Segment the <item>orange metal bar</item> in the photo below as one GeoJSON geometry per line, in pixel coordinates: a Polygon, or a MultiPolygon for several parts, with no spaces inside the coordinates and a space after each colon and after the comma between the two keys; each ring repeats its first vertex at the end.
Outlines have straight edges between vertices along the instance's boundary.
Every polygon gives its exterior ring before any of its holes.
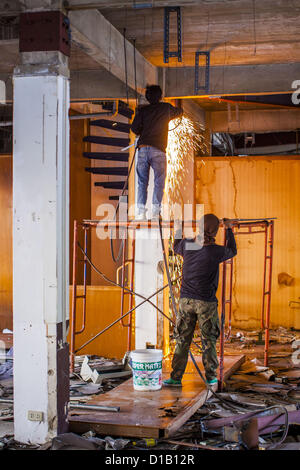
{"type": "MultiPolygon", "coordinates": [[[[134,284],[135,264],[135,238],[133,238],[132,243],[132,258],[131,263],[132,261],[131,268],[131,269],[130,290],[133,291],[134,289],[134,284]]],[[[127,349],[129,352],[131,350],[132,330],[132,313],[130,313],[129,318],[128,338],[128,342],[127,349]]],[[[129,309],[132,310],[134,301],[134,295],[132,292],[130,295],[130,302],[129,309]]]]}
{"type": "MultiPolygon", "coordinates": [[[[265,329],[264,365],[268,366],[269,338],[270,319],[271,309],[271,298],[272,276],[273,251],[274,235],[274,219],[265,219],[265,220],[254,222],[243,222],[233,221],[233,225],[237,228],[234,235],[265,233],[265,239],[264,265],[263,284],[262,302],[261,313],[261,321],[262,329],[265,329]],[[256,227],[261,227],[265,229],[260,231],[251,230],[256,227]],[[247,232],[242,232],[238,230],[241,228],[248,228],[247,232]],[[267,277],[267,265],[269,261],[268,278],[267,277]],[[267,290],[266,289],[266,283],[268,283],[267,290]],[[265,298],[267,295],[267,304],[265,298]]],[[[226,301],[226,262],[223,263],[222,294],[221,328],[220,343],[220,372],[219,381],[220,387],[222,386],[223,368],[224,340],[225,318],[225,313],[226,303],[229,303],[229,335],[231,331],[232,294],[232,278],[233,260],[230,260],[231,267],[229,293],[229,299],[226,301]],[[224,326],[222,326],[222,321],[224,321],[224,326]]]]}
{"type": "MultiPolygon", "coordinates": [[[[159,222],[155,220],[140,221],[132,220],[125,221],[109,220],[105,220],[84,220],[82,225],[103,227],[106,228],[127,228],[133,230],[141,228],[159,228],[159,222]]],[[[233,220],[233,225],[239,227],[239,228],[260,227],[264,228],[265,226],[272,219],[265,219],[249,222],[245,221],[233,220]]],[[[183,227],[195,227],[199,224],[199,220],[183,220],[183,227]]],[[[160,225],[164,228],[174,228],[174,220],[162,220],[160,225]]],[[[220,227],[224,226],[220,222],[220,227]]]]}
{"type": "MultiPolygon", "coordinates": [[[[226,262],[223,262],[222,267],[222,291],[221,310],[221,314],[220,337],[220,341],[219,364],[219,389],[221,392],[223,388],[224,372],[224,354],[225,332],[225,320],[226,298],[226,262]]],[[[226,243],[226,230],[224,227],[224,246],[226,243]]]]}
{"type": "Polygon", "coordinates": [[[265,339],[264,362],[264,366],[268,366],[269,339],[270,317],[271,294],[272,282],[272,275],[273,255],[274,233],[274,222],[271,220],[269,230],[269,240],[268,244],[269,252],[268,258],[269,260],[269,264],[268,287],[268,292],[265,294],[268,296],[267,305],[266,317],[265,332],[265,339]]]}
{"type": "Polygon", "coordinates": [[[261,317],[261,330],[265,329],[265,301],[266,281],[267,261],[267,255],[268,235],[268,226],[266,226],[265,229],[265,238],[264,257],[264,263],[263,282],[262,298],[261,317]]]}
{"type": "MultiPolygon", "coordinates": [[[[82,326],[80,330],[79,331],[75,331],[75,335],[80,334],[85,330],[86,324],[86,307],[87,287],[87,280],[86,282],[87,276],[87,261],[85,255],[84,258],[84,280],[83,285],[84,291],[82,296],[76,296],[76,299],[81,298],[83,299],[83,309],[82,326]]],[[[87,227],[83,227],[84,231],[84,251],[86,254],[87,250],[87,227]]]]}
{"type": "Polygon", "coordinates": [[[126,234],[123,245],[122,264],[122,273],[121,286],[122,284],[121,293],[121,311],[120,318],[121,316],[120,323],[121,323],[123,327],[129,327],[129,324],[125,324],[123,319],[124,307],[124,298],[125,292],[124,288],[125,284],[125,268],[126,258],[127,238],[127,234],[126,234]]]}
{"type": "Polygon", "coordinates": [[[70,369],[72,373],[74,371],[75,353],[75,339],[76,317],[76,297],[77,287],[76,283],[77,263],[77,247],[78,237],[77,226],[77,222],[78,221],[74,220],[73,244],[73,264],[72,271],[73,269],[72,276],[72,308],[70,326],[70,369]]]}

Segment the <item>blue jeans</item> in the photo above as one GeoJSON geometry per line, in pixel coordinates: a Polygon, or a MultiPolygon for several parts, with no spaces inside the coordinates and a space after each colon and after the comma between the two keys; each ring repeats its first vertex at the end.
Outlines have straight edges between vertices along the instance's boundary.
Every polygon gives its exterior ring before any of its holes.
{"type": "Polygon", "coordinates": [[[138,150],[137,172],[138,178],[138,187],[137,204],[139,211],[144,210],[147,201],[147,197],[150,167],[152,167],[154,174],[154,188],[152,200],[153,211],[157,213],[160,211],[164,190],[166,174],[166,169],[167,163],[166,158],[166,154],[157,148],[150,146],[142,147],[138,150]]]}

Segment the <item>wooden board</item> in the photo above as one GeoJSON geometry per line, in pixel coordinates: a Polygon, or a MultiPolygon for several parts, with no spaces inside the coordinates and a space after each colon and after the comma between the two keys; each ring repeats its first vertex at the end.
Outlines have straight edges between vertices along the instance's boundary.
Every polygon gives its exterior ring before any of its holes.
{"type": "Polygon", "coordinates": [[[12,289],[13,288],[12,281],[13,276],[12,269],[12,155],[0,155],[0,209],[1,219],[0,242],[0,258],[1,262],[0,267],[0,332],[5,328],[12,329],[13,324],[12,311],[12,296],[13,298],[12,289]]]}
{"type": "MultiPolygon", "coordinates": [[[[70,431],[79,432],[85,432],[89,430],[94,430],[99,434],[121,436],[149,437],[158,438],[170,436],[186,422],[205,401],[208,393],[193,364],[189,362],[183,381],[183,387],[163,387],[160,391],[148,392],[134,391],[132,379],[128,380],[111,391],[104,394],[92,397],[88,404],[116,406],[120,406],[120,412],[98,412],[88,413],[84,411],[71,411],[69,417],[70,431]],[[166,414],[165,408],[173,410],[174,415],[166,414]]],[[[225,371],[225,380],[245,361],[245,356],[227,356],[224,361],[225,371]]],[[[165,361],[163,367],[163,379],[168,378],[171,366],[170,361],[165,361]]],[[[203,371],[201,356],[197,356],[197,363],[203,371]]],[[[216,391],[217,384],[213,387],[216,391]]]]}

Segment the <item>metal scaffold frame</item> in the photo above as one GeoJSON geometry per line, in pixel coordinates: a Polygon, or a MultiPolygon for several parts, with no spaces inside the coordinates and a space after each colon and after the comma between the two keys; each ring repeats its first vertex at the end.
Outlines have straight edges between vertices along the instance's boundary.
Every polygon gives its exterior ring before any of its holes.
{"type": "MultiPolygon", "coordinates": [[[[174,322],[158,308],[150,299],[155,296],[158,292],[146,298],[134,292],[135,237],[132,238],[132,259],[126,259],[126,252],[128,231],[143,228],[165,228],[174,229],[174,221],[163,221],[159,222],[147,221],[111,221],[85,220],[79,223],[75,219],[74,224],[73,247],[73,273],[72,306],[70,324],[71,333],[70,352],[70,363],[71,371],[74,370],[75,354],[97,337],[119,322],[128,329],[128,350],[131,350],[132,316],[134,310],[147,301],[172,323],[174,322]],[[75,349],[75,337],[85,331],[86,323],[87,263],[97,270],[87,255],[87,234],[89,229],[99,227],[109,229],[121,229],[125,231],[123,235],[124,241],[123,246],[122,265],[117,269],[122,271],[121,283],[112,281],[107,278],[98,270],[99,274],[113,284],[121,288],[121,305],[119,318],[77,349],[75,349]],[[76,279],[78,260],[78,247],[83,254],[83,295],[77,296],[77,283],[76,279]],[[76,332],[76,302],[78,298],[83,298],[82,317],[82,328],[76,332]],[[127,265],[131,265],[130,286],[125,287],[125,269],[127,265]],[[124,294],[130,294],[130,310],[124,314],[124,294]],[[82,228],[84,232],[84,248],[80,247],[78,240],[78,228],[82,228]],[[133,307],[135,295],[143,299],[141,303],[133,307]],[[128,324],[122,321],[129,314],[128,324]]],[[[274,235],[274,219],[248,219],[243,221],[239,220],[233,220],[233,230],[236,235],[251,235],[261,233],[265,235],[263,282],[261,316],[261,328],[265,330],[264,364],[268,366],[269,338],[271,303],[272,271],[274,235]]],[[[222,388],[224,373],[224,348],[225,340],[229,338],[231,333],[232,299],[233,259],[223,262],[222,281],[221,308],[220,349],[219,355],[220,361],[219,382],[222,388]],[[228,331],[225,336],[226,305],[229,305],[228,324],[228,331]],[[230,269],[229,276],[229,291],[227,294],[227,268],[228,264],[230,269]]],[[[186,225],[195,227],[198,221],[189,221],[186,225]]],[[[170,285],[167,284],[158,291],[162,291],[170,285]]],[[[224,230],[224,245],[226,241],[225,230],[224,230]]]]}
{"type": "MultiPolygon", "coordinates": [[[[87,286],[87,268],[88,260],[86,255],[87,251],[87,242],[88,230],[93,227],[97,227],[100,222],[89,221],[79,222],[74,219],[73,246],[73,261],[72,284],[72,303],[70,329],[71,329],[70,336],[71,336],[70,347],[70,362],[71,370],[74,371],[75,345],[75,341],[76,335],[83,333],[86,327],[86,308],[87,286]],[[84,232],[83,263],[83,295],[77,295],[77,281],[78,255],[78,228],[82,228],[84,232]],[[76,327],[77,299],[83,298],[82,315],[82,326],[80,330],[76,331],[76,327]]],[[[123,320],[124,308],[124,298],[126,294],[130,295],[129,307],[133,310],[134,296],[132,292],[125,291],[125,269],[127,265],[131,265],[130,280],[130,290],[133,291],[134,275],[135,239],[132,240],[132,259],[126,259],[127,240],[128,228],[125,228],[126,234],[123,239],[122,254],[122,264],[117,270],[117,284],[119,284],[119,270],[122,274],[121,279],[121,294],[120,317],[120,322],[122,326],[128,328],[127,347],[129,351],[131,347],[132,321],[132,313],[129,317],[129,321],[126,325],[123,320]]]]}
{"type": "MultiPolygon", "coordinates": [[[[274,234],[274,219],[258,220],[246,221],[241,222],[239,221],[233,221],[233,230],[235,235],[251,235],[263,233],[265,237],[264,242],[264,259],[263,282],[262,294],[261,317],[261,329],[265,331],[264,365],[268,367],[269,338],[271,303],[272,275],[273,254],[274,234]]],[[[220,356],[220,383],[223,375],[224,346],[225,339],[229,339],[231,334],[232,306],[233,270],[234,258],[223,262],[222,279],[221,310],[220,356]],[[226,305],[229,305],[228,314],[228,330],[225,336],[226,305]],[[229,289],[227,289],[227,266],[229,266],[229,289]]],[[[224,231],[224,246],[226,242],[225,229],[224,231]]]]}

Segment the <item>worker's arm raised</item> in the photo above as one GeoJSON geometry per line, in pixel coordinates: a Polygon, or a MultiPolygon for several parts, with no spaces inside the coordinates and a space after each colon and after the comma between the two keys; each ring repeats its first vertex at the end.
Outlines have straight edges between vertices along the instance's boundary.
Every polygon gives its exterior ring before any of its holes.
{"type": "Polygon", "coordinates": [[[226,244],[224,248],[224,252],[221,260],[219,261],[221,262],[225,261],[234,257],[237,253],[237,251],[235,239],[232,229],[232,224],[230,220],[231,219],[223,219],[223,223],[225,227],[226,231],[226,244]]]}
{"type": "Polygon", "coordinates": [[[170,120],[180,117],[183,115],[183,109],[179,107],[175,107],[170,104],[169,103],[170,108],[170,112],[169,110],[170,116],[170,120]]]}

